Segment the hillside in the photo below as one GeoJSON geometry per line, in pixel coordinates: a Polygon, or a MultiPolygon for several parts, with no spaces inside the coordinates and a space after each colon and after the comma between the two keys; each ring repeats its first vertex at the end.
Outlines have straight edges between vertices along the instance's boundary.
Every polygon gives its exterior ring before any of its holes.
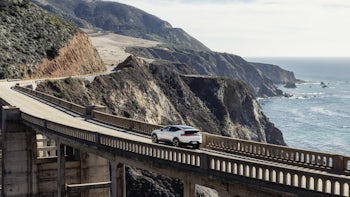
{"type": "Polygon", "coordinates": [[[117,66],[117,72],[107,75],[97,77],[92,82],[73,79],[69,79],[62,81],[49,81],[38,86],[38,90],[46,92],[77,103],[86,105],[95,104],[107,106],[109,112],[118,115],[157,124],[189,124],[199,128],[203,131],[228,136],[244,139],[285,145],[281,132],[270,123],[262,111],[259,105],[245,84],[240,81],[227,78],[218,77],[198,76],[181,74],[175,70],[183,70],[184,73],[192,70],[185,65],[178,64],[173,66],[160,64],[150,64],[135,57],[131,56],[122,63],[117,66]]]}
{"type": "Polygon", "coordinates": [[[153,15],[147,13],[137,8],[116,2],[100,1],[74,0],[34,0],[35,3],[47,10],[61,17],[82,28],[88,28],[95,27],[100,28],[106,31],[110,31],[118,34],[168,43],[186,48],[192,48],[198,50],[210,50],[197,40],[189,35],[183,30],[179,28],[173,28],[168,22],[164,21],[153,15]]]}
{"type": "Polygon", "coordinates": [[[91,28],[98,28],[104,31],[110,31],[118,34],[151,40],[155,40],[160,42],[158,47],[129,47],[127,52],[140,57],[151,59],[171,61],[175,63],[183,63],[193,68],[195,74],[230,77],[237,79],[241,79],[249,85],[251,90],[255,95],[260,97],[273,96],[281,96],[284,94],[274,86],[274,81],[270,78],[276,79],[282,77],[276,76],[272,76],[269,72],[285,75],[283,74],[288,73],[290,81],[286,82],[279,81],[283,83],[293,84],[296,80],[292,72],[279,72],[282,69],[273,65],[265,65],[265,69],[258,69],[256,65],[247,62],[242,58],[236,55],[224,53],[219,53],[211,51],[201,43],[182,30],[177,28],[173,28],[169,23],[134,7],[114,2],[79,0],[34,0],[38,5],[72,22],[80,27],[91,28]],[[275,72],[276,68],[279,71],[275,72]]]}
{"type": "Polygon", "coordinates": [[[50,14],[28,1],[22,1],[2,0],[0,6],[0,67],[0,78],[33,78],[59,76],[65,76],[81,74],[85,74],[104,71],[105,67],[97,52],[92,45],[88,37],[82,32],[70,24],[53,15],[50,14]]]}

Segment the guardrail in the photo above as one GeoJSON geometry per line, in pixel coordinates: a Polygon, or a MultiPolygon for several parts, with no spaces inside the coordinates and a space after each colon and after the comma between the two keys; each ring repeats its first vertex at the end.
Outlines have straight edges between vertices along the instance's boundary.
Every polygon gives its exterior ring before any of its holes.
{"type": "Polygon", "coordinates": [[[59,106],[65,109],[70,110],[80,115],[85,115],[86,113],[86,107],[70,102],[67,101],[53,96],[45,93],[33,90],[19,86],[14,86],[14,90],[15,89],[19,91],[24,92],[28,94],[42,99],[46,101],[50,102],[59,106]]]}
{"type": "Polygon", "coordinates": [[[161,125],[156,125],[130,119],[109,114],[93,110],[92,113],[92,119],[95,120],[114,126],[137,132],[143,134],[150,135],[153,130],[158,129],[162,127],[161,125]]]}
{"type": "Polygon", "coordinates": [[[295,165],[300,165],[310,167],[321,170],[333,170],[341,173],[345,173],[349,174],[349,157],[345,157],[341,155],[332,154],[319,152],[300,149],[293,148],[271,144],[250,141],[232,138],[205,133],[203,136],[205,143],[206,141],[205,147],[210,149],[236,154],[240,154],[257,158],[267,159],[277,161],[284,163],[289,163],[295,165]]]}
{"type": "MultiPolygon", "coordinates": [[[[163,126],[151,124],[122,117],[116,116],[98,111],[93,110],[90,117],[94,120],[114,126],[137,132],[138,133],[149,135],[154,130],[162,127],[163,126]]],[[[78,113],[80,115],[86,115],[87,111],[86,107],[70,102],[64,100],[53,96],[48,94],[33,90],[19,86],[15,86],[14,89],[42,99],[49,102],[71,111],[78,113]]]]}
{"type": "MultiPolygon", "coordinates": [[[[203,142],[202,147],[205,147],[209,149],[236,154],[242,154],[248,156],[282,162],[283,163],[289,163],[295,165],[304,166],[320,170],[325,170],[348,175],[350,174],[350,157],[347,157],[340,155],[311,151],[270,144],[237,139],[206,133],[202,133],[203,137],[203,142]]],[[[161,128],[162,126],[147,123],[113,115],[93,110],[91,116],[92,119],[114,126],[134,131],[139,133],[148,135],[155,129],[161,128]]],[[[80,113],[78,114],[85,114],[87,108],[62,100],[50,95],[19,86],[15,86],[15,89],[25,92],[31,95],[36,96],[45,100],[51,102],[67,109],[74,109],[80,113]]]]}
{"type": "Polygon", "coordinates": [[[181,149],[174,147],[167,147],[156,144],[152,144],[144,143],[122,138],[102,134],[95,132],[80,129],[67,126],[33,116],[22,112],[21,117],[22,121],[29,124],[57,135],[91,146],[102,147],[109,151],[115,150],[146,156],[176,163],[186,168],[190,166],[197,168],[206,172],[210,172],[224,178],[228,176],[241,176],[293,187],[330,194],[350,197],[350,177],[342,175],[337,175],[300,168],[296,168],[273,164],[268,164],[247,159],[233,158],[228,156],[209,154],[211,153],[198,153],[194,151],[185,149],[181,149]]]}

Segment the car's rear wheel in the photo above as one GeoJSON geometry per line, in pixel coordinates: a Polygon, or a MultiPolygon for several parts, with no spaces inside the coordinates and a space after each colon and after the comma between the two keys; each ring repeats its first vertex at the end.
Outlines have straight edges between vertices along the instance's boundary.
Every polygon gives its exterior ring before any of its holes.
{"type": "Polygon", "coordinates": [[[192,146],[194,150],[195,149],[199,149],[200,145],[198,144],[196,144],[192,146]]]}
{"type": "Polygon", "coordinates": [[[157,136],[158,135],[154,134],[152,136],[152,142],[157,143],[159,141],[157,136]]]}
{"type": "Polygon", "coordinates": [[[175,147],[179,147],[180,143],[179,139],[178,138],[174,138],[173,140],[173,144],[175,147]]]}

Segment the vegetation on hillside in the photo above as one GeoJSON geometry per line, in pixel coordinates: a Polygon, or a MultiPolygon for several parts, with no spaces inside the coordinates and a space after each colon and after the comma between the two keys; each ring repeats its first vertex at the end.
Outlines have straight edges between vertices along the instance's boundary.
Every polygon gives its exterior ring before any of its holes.
{"type": "Polygon", "coordinates": [[[67,22],[53,15],[48,13],[30,2],[25,1],[21,3],[10,3],[0,7],[0,79],[7,78],[22,78],[26,76],[32,76],[36,72],[36,68],[43,58],[52,59],[59,55],[59,49],[66,45],[70,39],[78,30],[73,26],[67,22]]]}
{"type": "Polygon", "coordinates": [[[158,17],[147,13],[141,10],[131,6],[115,2],[101,1],[73,0],[46,0],[47,4],[40,3],[40,0],[34,0],[37,4],[45,9],[62,17],[81,28],[87,28],[96,27],[107,31],[111,31],[118,34],[151,40],[159,41],[165,43],[169,43],[176,46],[186,48],[191,48],[197,50],[209,50],[206,46],[188,34],[180,28],[174,28],[167,22],[158,18],[158,17]]]}

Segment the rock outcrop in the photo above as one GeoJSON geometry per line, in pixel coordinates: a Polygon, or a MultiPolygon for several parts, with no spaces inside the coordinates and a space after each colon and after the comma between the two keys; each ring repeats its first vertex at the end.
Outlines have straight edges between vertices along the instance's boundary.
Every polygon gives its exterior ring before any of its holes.
{"type": "Polygon", "coordinates": [[[0,78],[32,78],[58,76],[68,76],[74,74],[86,74],[105,70],[105,67],[97,52],[93,47],[86,35],[68,23],[55,16],[48,13],[27,0],[5,0],[0,7],[0,78]]]}
{"type": "Polygon", "coordinates": [[[71,76],[85,74],[100,72],[106,70],[101,59],[96,50],[92,45],[89,39],[85,34],[81,32],[77,32],[69,41],[67,45],[60,49],[59,49],[57,57],[51,60],[46,58],[44,58],[38,67],[35,75],[33,76],[36,78],[52,77],[67,76],[71,76]]]}
{"type": "Polygon", "coordinates": [[[82,104],[97,104],[106,106],[111,113],[139,120],[157,124],[189,124],[208,132],[228,136],[244,139],[285,145],[281,132],[271,124],[262,112],[260,107],[254,97],[250,92],[248,87],[242,81],[219,77],[202,76],[181,74],[176,71],[183,67],[181,70],[192,70],[185,65],[166,66],[159,64],[150,64],[131,55],[127,60],[117,66],[117,72],[109,75],[99,76],[92,82],[84,81],[76,79],[68,79],[60,81],[50,81],[39,85],[38,90],[47,92],[71,101],[82,104]]]}
{"type": "Polygon", "coordinates": [[[265,64],[261,63],[249,62],[252,64],[264,74],[264,76],[265,76],[274,83],[277,84],[293,84],[301,81],[295,78],[295,76],[293,72],[282,69],[279,66],[270,64],[265,64]]]}

